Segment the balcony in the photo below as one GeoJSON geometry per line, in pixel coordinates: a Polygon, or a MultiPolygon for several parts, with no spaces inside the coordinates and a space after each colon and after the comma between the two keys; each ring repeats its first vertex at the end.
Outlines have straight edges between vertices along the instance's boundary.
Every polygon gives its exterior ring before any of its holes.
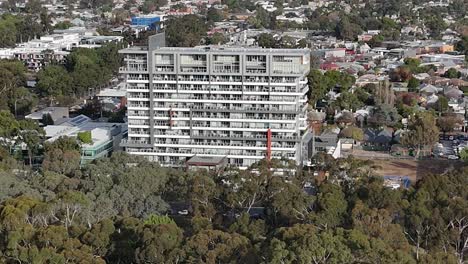
{"type": "Polygon", "coordinates": [[[130,67],[126,66],[128,67],[120,67],[119,70],[120,73],[138,72],[147,72],[147,67],[130,67]]]}
{"type": "Polygon", "coordinates": [[[127,78],[127,80],[134,81],[147,81],[150,79],[148,78],[150,77],[146,76],[137,77],[129,75],[127,78]]]}
{"type": "Polygon", "coordinates": [[[149,117],[149,112],[143,113],[137,113],[130,111],[128,111],[128,115],[130,118],[133,117],[149,117]]]}
{"type": "Polygon", "coordinates": [[[149,104],[138,104],[130,102],[129,101],[128,107],[131,108],[149,108],[149,104]]]}
{"type": "Polygon", "coordinates": [[[174,72],[174,66],[158,66],[160,65],[154,67],[156,68],[154,69],[156,73],[159,72],[174,72]]]}
{"type": "Polygon", "coordinates": [[[122,139],[120,143],[120,146],[125,147],[147,147],[151,146],[149,141],[147,140],[140,140],[136,141],[134,140],[122,139]]]}

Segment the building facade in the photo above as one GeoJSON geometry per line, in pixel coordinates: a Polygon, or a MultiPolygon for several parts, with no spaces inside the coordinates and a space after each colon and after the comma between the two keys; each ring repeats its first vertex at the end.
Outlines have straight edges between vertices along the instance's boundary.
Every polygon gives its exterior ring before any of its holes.
{"type": "Polygon", "coordinates": [[[206,47],[188,48],[176,48],[160,47],[150,39],[149,48],[130,48],[119,51],[124,55],[125,66],[121,68],[121,72],[126,77],[128,106],[128,139],[121,142],[128,153],[145,156],[150,160],[173,166],[182,165],[192,156],[214,157],[227,157],[228,163],[243,168],[269,155],[273,158],[283,157],[294,160],[300,165],[307,157],[307,145],[304,141],[308,132],[306,119],[309,63],[310,55],[308,50],[286,49],[258,49],[206,47]]]}
{"type": "Polygon", "coordinates": [[[131,18],[131,25],[134,26],[146,26],[150,28],[152,30],[159,29],[163,27],[163,23],[165,19],[164,15],[160,14],[148,14],[150,15],[146,15],[136,16],[131,18]]]}

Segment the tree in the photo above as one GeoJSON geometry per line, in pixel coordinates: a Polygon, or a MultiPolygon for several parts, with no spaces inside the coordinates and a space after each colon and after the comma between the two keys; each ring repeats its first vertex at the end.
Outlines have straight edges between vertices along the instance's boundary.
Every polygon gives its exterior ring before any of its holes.
{"type": "Polygon", "coordinates": [[[72,95],[72,80],[70,76],[64,67],[56,65],[47,66],[38,73],[38,81],[36,86],[39,90],[44,96],[49,96],[52,98],[65,95],[72,95]]]}
{"type": "Polygon", "coordinates": [[[447,28],[447,25],[444,20],[440,13],[435,15],[427,16],[426,15],[425,22],[424,20],[426,26],[430,31],[430,37],[436,39],[440,38],[441,32],[447,28]]]}
{"type": "Polygon", "coordinates": [[[350,22],[348,17],[344,16],[339,22],[336,26],[335,32],[337,37],[341,39],[348,40],[354,40],[356,39],[358,35],[362,33],[362,30],[360,26],[356,24],[350,22]]]}
{"type": "Polygon", "coordinates": [[[451,68],[447,70],[443,75],[444,77],[452,79],[457,79],[461,77],[461,73],[457,70],[455,68],[451,68]]]}
{"type": "Polygon", "coordinates": [[[191,189],[189,192],[189,197],[193,211],[194,216],[200,216],[205,217],[211,220],[216,212],[214,207],[213,200],[217,195],[217,191],[215,182],[209,176],[196,174],[192,179],[190,183],[191,189]]]}
{"type": "Polygon", "coordinates": [[[287,35],[280,38],[278,45],[279,48],[296,48],[297,44],[296,43],[296,39],[292,38],[294,37],[288,36],[287,35]]]}
{"type": "Polygon", "coordinates": [[[140,5],[140,10],[145,13],[151,13],[158,10],[162,7],[168,4],[167,0],[145,0],[141,6],[140,5]]]}
{"type": "Polygon", "coordinates": [[[462,161],[463,160],[465,162],[467,162],[468,160],[468,148],[463,148],[459,153],[459,155],[462,161]]]}
{"type": "Polygon", "coordinates": [[[412,74],[410,68],[407,66],[401,66],[391,71],[389,75],[391,81],[396,82],[405,82],[410,80],[412,76],[412,74]]]}
{"type": "Polygon", "coordinates": [[[147,225],[152,225],[171,224],[175,224],[174,220],[173,220],[169,217],[167,215],[163,216],[152,214],[151,214],[144,220],[144,224],[147,225]]]}
{"type": "Polygon", "coordinates": [[[279,177],[269,177],[269,181],[266,187],[266,194],[267,198],[265,201],[265,210],[267,218],[266,219],[269,224],[273,226],[281,226],[287,224],[291,224],[306,221],[310,218],[310,214],[312,210],[313,197],[309,196],[301,187],[293,183],[286,182],[279,177]]]}
{"type": "Polygon", "coordinates": [[[420,247],[427,247],[428,238],[429,234],[429,230],[431,227],[430,221],[431,217],[431,211],[429,197],[428,193],[424,191],[419,191],[411,194],[412,201],[406,211],[405,218],[406,229],[405,233],[408,237],[413,243],[416,247],[416,259],[419,260],[420,258],[420,247]]]}
{"type": "Polygon", "coordinates": [[[76,139],[67,137],[61,137],[51,143],[47,142],[44,146],[45,153],[43,162],[42,166],[45,171],[51,171],[56,172],[62,174],[69,175],[80,168],[81,156],[81,148],[76,139]]]}
{"type": "Polygon", "coordinates": [[[348,110],[355,111],[364,105],[362,101],[360,101],[356,94],[346,91],[347,92],[342,92],[338,98],[333,102],[333,106],[334,106],[342,110],[348,110]]]}
{"type": "Polygon", "coordinates": [[[317,213],[315,219],[315,224],[325,229],[329,228],[333,228],[341,225],[344,221],[346,215],[347,209],[347,203],[344,194],[339,186],[334,184],[324,184],[320,186],[320,187],[316,202],[317,209],[317,213]]]}
{"type": "Polygon", "coordinates": [[[208,22],[219,22],[223,20],[223,16],[222,12],[217,9],[216,9],[213,7],[212,7],[208,9],[206,18],[208,22]]]}
{"type": "Polygon", "coordinates": [[[347,263],[352,257],[351,252],[339,231],[335,234],[330,230],[318,230],[318,228],[312,225],[298,224],[291,227],[287,227],[279,228],[275,233],[274,238],[270,240],[264,253],[266,257],[264,263],[285,263],[289,264],[296,263],[347,263]]]}
{"type": "Polygon", "coordinates": [[[272,48],[276,47],[276,41],[272,35],[268,33],[260,33],[262,34],[258,35],[257,40],[258,46],[262,47],[263,48],[272,48]]]}
{"type": "Polygon", "coordinates": [[[109,219],[105,219],[93,225],[90,230],[86,232],[81,236],[80,240],[85,244],[89,246],[93,249],[93,254],[97,256],[105,257],[108,251],[111,242],[112,236],[116,230],[115,229],[113,221],[109,219]]]}
{"type": "Polygon", "coordinates": [[[214,45],[226,44],[225,43],[229,40],[221,33],[217,32],[207,38],[207,44],[214,45]]]}
{"type": "Polygon", "coordinates": [[[181,258],[178,251],[181,245],[183,238],[182,230],[172,221],[167,223],[156,223],[146,224],[141,231],[141,245],[136,250],[135,254],[137,263],[174,263],[173,261],[181,258]]]}
{"type": "Polygon", "coordinates": [[[437,120],[437,125],[441,131],[445,134],[445,133],[453,131],[454,129],[457,125],[461,125],[463,124],[463,120],[457,116],[455,115],[444,115],[446,116],[439,117],[437,120]]]}
{"type": "Polygon", "coordinates": [[[0,137],[1,137],[7,140],[1,140],[2,145],[6,146],[10,146],[11,142],[8,141],[17,135],[19,130],[20,130],[20,125],[19,123],[12,114],[8,111],[3,110],[1,111],[0,112],[0,137]]]}
{"type": "Polygon", "coordinates": [[[16,38],[18,33],[17,31],[16,24],[18,21],[16,17],[9,15],[11,16],[5,16],[4,14],[0,20],[0,47],[4,48],[7,47],[13,47],[17,40],[16,38]]]}
{"type": "Polygon", "coordinates": [[[256,28],[271,28],[275,25],[272,24],[272,18],[271,18],[269,13],[266,10],[259,6],[257,6],[255,15],[254,22],[253,23],[256,28]]]}
{"type": "Polygon", "coordinates": [[[41,128],[37,122],[33,120],[26,119],[19,122],[19,127],[20,131],[19,132],[18,143],[24,143],[26,146],[28,152],[29,164],[31,167],[33,164],[33,155],[37,153],[41,145],[45,135],[45,131],[41,128]]]}
{"type": "Polygon", "coordinates": [[[448,99],[444,96],[439,96],[439,97],[436,103],[432,104],[431,107],[432,108],[441,113],[447,112],[449,108],[449,103],[448,99]]]}
{"type": "Polygon", "coordinates": [[[26,85],[26,69],[23,63],[19,61],[14,61],[0,60],[0,94],[3,100],[0,100],[0,109],[6,110],[8,109],[14,113],[18,113],[18,105],[26,111],[29,106],[31,108],[33,99],[30,92],[26,89],[21,87],[26,85]]]}
{"type": "Polygon", "coordinates": [[[420,81],[417,79],[413,77],[411,77],[408,81],[408,86],[407,86],[409,91],[413,92],[417,90],[416,89],[420,86],[420,81]]]}
{"type": "Polygon", "coordinates": [[[380,127],[384,126],[395,127],[399,125],[401,120],[401,116],[400,116],[395,108],[391,106],[387,105],[384,105],[374,108],[369,118],[368,119],[368,123],[375,127],[380,127]]]}
{"type": "Polygon", "coordinates": [[[71,22],[67,21],[63,21],[56,23],[54,27],[56,28],[54,29],[63,29],[61,30],[67,29],[73,26],[73,24],[71,22]]]}
{"type": "Polygon", "coordinates": [[[178,47],[192,47],[200,44],[200,42],[205,35],[207,31],[207,27],[204,21],[199,17],[195,15],[187,15],[185,16],[176,18],[172,18],[167,21],[166,30],[166,39],[169,46],[178,47]]]}
{"type": "Polygon", "coordinates": [[[235,233],[231,234],[216,230],[204,230],[188,239],[184,248],[184,252],[186,255],[186,262],[191,263],[205,263],[209,264],[222,263],[247,263],[247,260],[252,257],[251,255],[252,248],[249,240],[245,237],[235,233]]]}
{"type": "Polygon", "coordinates": [[[265,195],[266,184],[268,180],[266,174],[255,174],[249,171],[232,170],[225,179],[230,184],[224,184],[222,190],[222,198],[227,204],[231,208],[237,211],[247,210],[247,214],[254,205],[262,201],[265,195]],[[234,190],[233,186],[237,186],[234,190]]]}
{"type": "Polygon", "coordinates": [[[362,141],[364,138],[364,134],[362,130],[362,129],[359,128],[354,126],[348,126],[341,130],[340,135],[340,137],[349,138],[351,138],[357,141],[362,141]]]}
{"type": "Polygon", "coordinates": [[[423,147],[430,147],[438,141],[439,137],[439,130],[436,125],[436,121],[434,117],[431,113],[425,112],[420,112],[409,118],[408,129],[402,136],[401,141],[403,145],[414,148],[417,150],[415,157],[419,157],[419,154],[423,147]]]}
{"type": "Polygon", "coordinates": [[[84,223],[85,219],[83,214],[85,209],[90,203],[89,199],[85,195],[84,193],[77,191],[66,191],[59,194],[57,201],[58,208],[62,214],[59,215],[60,221],[64,225],[67,230],[78,220],[83,221],[84,223]]]}
{"type": "Polygon", "coordinates": [[[267,233],[265,221],[260,219],[256,220],[251,219],[249,213],[242,213],[236,220],[229,228],[229,233],[237,233],[246,237],[250,239],[254,243],[263,242],[266,238],[266,231],[267,233]]]}
{"type": "Polygon", "coordinates": [[[63,151],[72,150],[80,151],[82,149],[81,148],[76,139],[71,137],[62,136],[52,142],[46,142],[44,146],[46,152],[55,149],[59,149],[63,151]]]}

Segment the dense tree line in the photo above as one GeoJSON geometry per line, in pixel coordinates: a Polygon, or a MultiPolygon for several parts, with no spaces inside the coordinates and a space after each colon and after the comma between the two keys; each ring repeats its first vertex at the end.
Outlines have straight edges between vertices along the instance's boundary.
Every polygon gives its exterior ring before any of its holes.
{"type": "Polygon", "coordinates": [[[0,18],[0,47],[4,48],[7,47],[14,47],[16,43],[25,42],[32,39],[39,37],[47,33],[51,29],[50,22],[50,17],[44,12],[34,15],[25,14],[23,15],[12,15],[7,13],[3,14],[0,18]]]}
{"type": "Polygon", "coordinates": [[[39,93],[43,96],[60,101],[72,96],[75,97],[85,95],[89,88],[95,88],[108,82],[114,74],[118,71],[121,61],[118,51],[122,46],[118,44],[107,44],[107,45],[94,49],[81,48],[75,49],[66,57],[66,61],[64,65],[58,64],[53,62],[40,71],[37,76],[38,81],[37,86],[39,93]]]}
{"type": "MultiPolygon", "coordinates": [[[[357,1],[339,1],[313,10],[309,9],[304,10],[308,21],[302,24],[298,24],[294,22],[280,22],[276,20],[276,16],[283,14],[283,1],[275,1],[275,5],[278,9],[273,12],[268,12],[262,8],[257,6],[255,16],[249,18],[247,22],[252,26],[256,28],[264,28],[276,30],[282,30],[290,28],[305,28],[335,34],[338,38],[348,40],[356,40],[358,35],[364,31],[371,30],[381,30],[380,34],[373,38],[371,45],[378,45],[385,40],[399,40],[401,37],[401,29],[405,26],[417,26],[425,29],[426,33],[432,38],[439,38],[441,34],[448,26],[444,21],[444,15],[451,15],[457,18],[457,23],[454,28],[461,32],[466,31],[467,25],[466,19],[463,19],[464,10],[467,8],[466,1],[458,0],[453,2],[447,7],[425,7],[420,5],[426,1],[404,1],[396,0],[388,1],[378,0],[376,1],[368,1],[364,3],[357,1]],[[418,6],[418,10],[414,8],[418,6]]],[[[288,1],[289,6],[295,6],[296,3],[301,4],[308,4],[301,1],[288,1]]],[[[425,37],[417,33],[411,33],[417,35],[404,37],[425,37]]],[[[248,10],[252,11],[254,10],[251,6],[248,10]]],[[[286,13],[286,16],[293,15],[286,13]]]]}
{"type": "Polygon", "coordinates": [[[175,17],[168,19],[165,31],[167,44],[168,46],[179,47],[191,47],[195,46],[200,45],[202,40],[206,35],[208,28],[208,26],[204,18],[196,15],[188,15],[181,17],[175,17]]]}
{"type": "MultiPolygon", "coordinates": [[[[385,188],[382,178],[375,176],[375,165],[371,162],[349,158],[336,160],[326,155],[319,155],[314,160],[318,170],[327,172],[327,178],[318,182],[311,171],[302,170],[283,160],[261,161],[245,171],[230,167],[223,171],[188,171],[165,168],[139,157],[119,153],[80,167],[80,145],[76,139],[61,138],[53,143],[44,145],[44,163],[38,172],[19,165],[5,150],[0,162],[0,260],[4,263],[289,263],[462,263],[466,258],[467,243],[468,193],[465,187],[468,183],[468,168],[460,168],[441,175],[426,175],[409,190],[385,188]],[[189,216],[173,215],[170,209],[172,203],[185,204],[189,209],[189,216]],[[288,170],[280,176],[272,172],[279,168],[288,170]]],[[[2,125],[0,131],[2,137],[14,134],[17,125],[2,125]]]]}
{"type": "Polygon", "coordinates": [[[8,110],[17,116],[27,114],[38,103],[37,95],[30,91],[29,89],[25,88],[27,79],[27,70],[22,62],[13,60],[0,60],[0,110],[8,110]]]}

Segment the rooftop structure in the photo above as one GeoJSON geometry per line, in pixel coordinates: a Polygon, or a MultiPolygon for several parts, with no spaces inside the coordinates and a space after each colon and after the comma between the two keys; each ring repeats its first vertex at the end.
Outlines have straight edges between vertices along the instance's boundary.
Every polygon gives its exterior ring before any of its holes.
{"type": "Polygon", "coordinates": [[[220,169],[225,166],[227,165],[228,160],[226,156],[213,157],[195,156],[194,156],[187,161],[187,165],[189,169],[195,169],[193,168],[204,169],[209,169],[207,170],[214,169],[220,169]]]}

